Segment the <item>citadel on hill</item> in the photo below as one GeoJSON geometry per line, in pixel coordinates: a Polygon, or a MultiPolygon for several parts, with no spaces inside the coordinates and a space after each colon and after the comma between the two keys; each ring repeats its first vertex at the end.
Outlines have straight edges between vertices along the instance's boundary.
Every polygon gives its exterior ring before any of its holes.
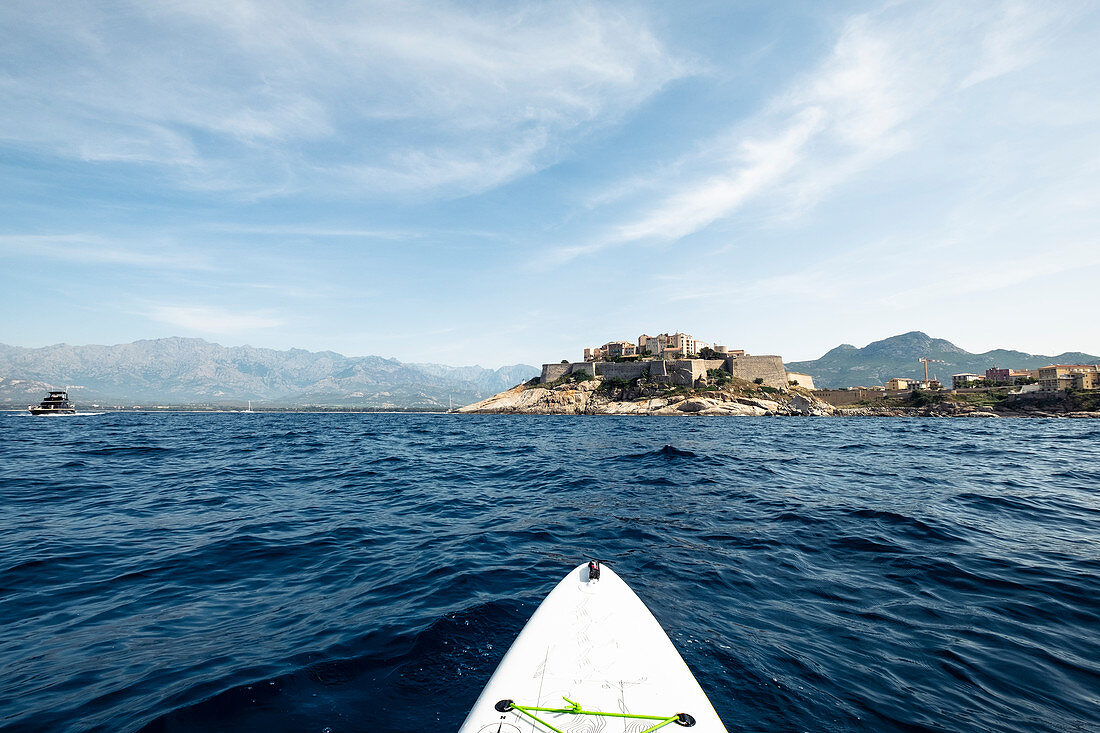
{"type": "Polygon", "coordinates": [[[639,359],[653,358],[660,359],[709,358],[719,358],[715,355],[728,356],[744,356],[745,352],[741,350],[730,351],[726,346],[712,345],[696,339],[690,334],[677,333],[663,334],[653,337],[643,334],[639,336],[636,344],[629,341],[611,341],[599,347],[584,349],[584,361],[611,361],[634,358],[639,359]]]}
{"type": "Polygon", "coordinates": [[[585,348],[583,362],[571,362],[565,360],[560,363],[543,365],[540,383],[545,384],[582,372],[590,376],[626,380],[646,378],[658,384],[663,383],[677,386],[696,387],[704,384],[710,371],[721,370],[735,377],[781,389],[793,383],[813,390],[813,381],[809,375],[786,371],[782,358],[777,355],[750,356],[742,349],[733,349],[699,340],[689,334],[676,332],[671,334],[663,333],[656,336],[640,335],[636,341],[612,341],[595,348],[585,348]]]}

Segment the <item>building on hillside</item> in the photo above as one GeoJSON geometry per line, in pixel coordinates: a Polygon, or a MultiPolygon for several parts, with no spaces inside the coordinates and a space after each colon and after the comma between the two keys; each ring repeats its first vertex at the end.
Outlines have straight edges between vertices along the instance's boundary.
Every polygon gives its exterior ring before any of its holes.
{"type": "Polygon", "coordinates": [[[584,362],[594,362],[627,357],[649,358],[667,360],[690,358],[699,358],[704,348],[711,348],[720,358],[731,357],[744,357],[749,355],[742,349],[729,349],[723,345],[712,344],[695,338],[689,334],[676,332],[671,334],[665,333],[654,336],[643,334],[638,337],[636,344],[628,341],[612,341],[601,346],[584,349],[584,362]]]}
{"type": "Polygon", "coordinates": [[[584,361],[603,361],[607,359],[607,353],[605,347],[584,348],[584,361]]]}
{"type": "Polygon", "coordinates": [[[971,382],[977,382],[983,379],[981,375],[969,373],[958,374],[952,375],[952,389],[959,389],[969,387],[971,382]]]}
{"type": "Polygon", "coordinates": [[[996,383],[1011,383],[1012,379],[1012,370],[999,368],[994,365],[992,368],[986,370],[985,374],[985,378],[996,383]]]}
{"type": "Polygon", "coordinates": [[[814,390],[815,388],[812,376],[802,373],[787,372],[787,377],[789,384],[794,384],[803,387],[807,389],[814,390]]]}
{"type": "MultiPolygon", "coordinates": [[[[1052,365],[1039,368],[1038,377],[1041,391],[1063,391],[1070,388],[1076,388],[1077,375],[1088,375],[1097,373],[1100,369],[1100,365],[1052,365]]],[[[1080,380],[1082,384],[1095,382],[1095,377],[1085,376],[1080,380]]],[[[1081,387],[1087,389],[1096,387],[1081,387]]]]}
{"type": "Polygon", "coordinates": [[[584,353],[584,361],[598,361],[628,357],[636,357],[638,354],[638,348],[633,342],[627,341],[611,341],[599,347],[591,348],[585,348],[584,353]]]}
{"type": "Polygon", "coordinates": [[[885,385],[887,390],[903,390],[916,388],[919,380],[907,378],[892,378],[887,381],[885,385]]]}
{"type": "Polygon", "coordinates": [[[636,346],[633,342],[627,341],[613,341],[606,344],[602,347],[608,358],[617,358],[637,356],[638,351],[636,346]]]}
{"type": "Polygon", "coordinates": [[[1076,374],[1063,374],[1058,376],[1053,380],[1053,385],[1044,386],[1041,384],[1040,388],[1044,391],[1066,391],[1074,388],[1076,374]]]}
{"type": "Polygon", "coordinates": [[[1096,371],[1092,371],[1077,373],[1073,376],[1073,388],[1077,390],[1095,390],[1100,389],[1100,370],[1096,371]]]}
{"type": "Polygon", "coordinates": [[[789,383],[782,359],[779,355],[755,355],[757,356],[732,357],[711,361],[701,359],[679,360],[651,359],[636,359],[618,362],[599,361],[570,363],[566,362],[544,364],[539,383],[547,384],[568,376],[582,373],[592,377],[625,380],[644,379],[655,384],[694,387],[707,383],[712,369],[719,369],[738,379],[761,384],[778,389],[788,388],[789,383]]]}
{"type": "Polygon", "coordinates": [[[646,351],[655,358],[679,358],[697,354],[704,348],[711,345],[706,342],[696,339],[689,334],[676,332],[672,334],[663,333],[656,336],[640,335],[637,344],[639,351],[646,351]]]}

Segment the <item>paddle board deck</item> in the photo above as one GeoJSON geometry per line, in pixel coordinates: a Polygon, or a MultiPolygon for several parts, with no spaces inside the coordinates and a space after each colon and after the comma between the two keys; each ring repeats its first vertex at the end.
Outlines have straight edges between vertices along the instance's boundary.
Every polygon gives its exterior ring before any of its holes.
{"type": "Polygon", "coordinates": [[[458,733],[551,733],[556,730],[571,733],[640,733],[651,729],[669,733],[687,728],[694,733],[726,733],[725,727],[670,639],[638,596],[606,565],[591,570],[587,562],[568,574],[543,601],[506,654],[470,712],[458,733]],[[575,706],[588,711],[653,717],[616,717],[566,712],[575,706]]]}

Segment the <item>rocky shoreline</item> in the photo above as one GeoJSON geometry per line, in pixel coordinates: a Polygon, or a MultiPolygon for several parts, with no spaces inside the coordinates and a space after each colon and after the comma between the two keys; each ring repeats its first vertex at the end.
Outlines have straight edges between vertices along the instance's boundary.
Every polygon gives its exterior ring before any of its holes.
{"type": "Polygon", "coordinates": [[[950,403],[927,407],[872,407],[834,408],[833,416],[898,417],[954,417],[997,418],[1100,418],[1100,412],[1092,411],[1075,411],[1053,412],[1038,410],[1021,410],[998,408],[988,408],[950,403]]]}
{"type": "Polygon", "coordinates": [[[834,408],[804,392],[780,390],[664,390],[648,386],[609,387],[599,377],[585,381],[551,385],[523,384],[477,403],[461,408],[456,412],[485,414],[644,415],[730,415],[753,416],[778,415],[830,415],[834,408]]]}
{"type": "Polygon", "coordinates": [[[542,386],[534,381],[519,385],[480,402],[460,408],[454,412],[471,414],[611,415],[786,416],[887,417],[963,417],[986,418],[1009,417],[1035,417],[1100,418],[1100,412],[1057,412],[1034,409],[1000,409],[949,402],[920,407],[834,407],[801,388],[774,389],[743,383],[705,389],[665,389],[655,385],[611,385],[598,378],[567,382],[542,386]]]}

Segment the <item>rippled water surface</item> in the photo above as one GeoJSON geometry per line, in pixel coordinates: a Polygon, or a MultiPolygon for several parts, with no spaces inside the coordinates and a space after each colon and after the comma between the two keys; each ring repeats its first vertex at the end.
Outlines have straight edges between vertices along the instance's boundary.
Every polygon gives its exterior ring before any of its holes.
{"type": "Polygon", "coordinates": [[[811,419],[261,414],[0,416],[0,726],[17,730],[278,731],[453,731],[536,604],[570,568],[592,555],[610,561],[665,626],[731,731],[1100,731],[1100,422],[1064,420],[811,419]]]}

